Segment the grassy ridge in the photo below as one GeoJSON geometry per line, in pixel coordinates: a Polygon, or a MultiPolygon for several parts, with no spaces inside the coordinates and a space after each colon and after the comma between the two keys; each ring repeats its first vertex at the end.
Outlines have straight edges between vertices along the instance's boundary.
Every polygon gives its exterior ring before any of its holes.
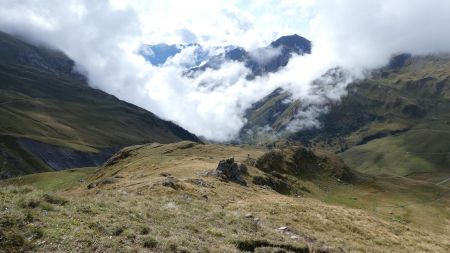
{"type": "MultiPolygon", "coordinates": [[[[436,198],[443,189],[424,183],[402,178],[361,178],[359,182],[350,184],[337,181],[335,177],[297,178],[301,190],[296,195],[284,195],[272,190],[269,186],[255,185],[251,179],[266,174],[252,166],[248,165],[247,186],[204,175],[216,167],[219,160],[232,157],[239,162],[245,162],[248,158],[257,159],[264,154],[266,150],[233,146],[211,145],[197,145],[193,143],[184,142],[176,144],[136,146],[128,149],[107,166],[95,171],[56,172],[27,176],[21,181],[9,180],[9,186],[0,187],[0,224],[4,239],[0,244],[10,250],[61,251],[76,251],[169,252],[183,251],[191,252],[271,252],[283,249],[298,252],[327,250],[333,252],[413,252],[447,252],[450,246],[448,238],[449,195],[441,195],[440,199],[436,198]],[[169,174],[173,177],[175,186],[169,187],[163,184],[169,174]],[[64,189],[73,184],[74,188],[50,194],[45,190],[64,189]],[[31,181],[45,191],[23,185],[31,181]],[[46,189],[45,182],[54,182],[62,181],[46,189]],[[104,182],[93,187],[87,187],[94,182],[104,182]],[[89,179],[80,183],[80,177],[89,179]],[[429,198],[436,201],[421,202],[429,198]],[[19,242],[13,245],[6,242],[19,242]]],[[[278,177],[290,177],[286,173],[278,177]]]]}

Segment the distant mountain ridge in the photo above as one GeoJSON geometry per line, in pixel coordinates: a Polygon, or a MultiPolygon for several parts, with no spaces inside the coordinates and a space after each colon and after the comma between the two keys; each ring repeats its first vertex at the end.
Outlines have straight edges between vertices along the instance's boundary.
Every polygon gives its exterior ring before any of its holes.
{"type": "Polygon", "coordinates": [[[252,71],[252,77],[278,71],[281,68],[287,65],[292,55],[299,55],[310,54],[312,49],[312,43],[308,40],[296,34],[293,35],[283,36],[272,42],[269,45],[249,51],[242,47],[236,46],[225,46],[218,50],[217,49],[212,52],[207,52],[209,51],[198,44],[175,45],[175,44],[170,45],[162,43],[153,45],[143,45],[139,52],[151,63],[156,66],[160,66],[166,63],[170,58],[175,56],[185,49],[192,47],[197,47],[194,54],[196,66],[188,68],[187,75],[192,76],[207,69],[218,69],[223,64],[228,61],[235,61],[244,63],[246,67],[252,71]],[[213,53],[218,51],[222,52],[218,54],[213,53]]]}

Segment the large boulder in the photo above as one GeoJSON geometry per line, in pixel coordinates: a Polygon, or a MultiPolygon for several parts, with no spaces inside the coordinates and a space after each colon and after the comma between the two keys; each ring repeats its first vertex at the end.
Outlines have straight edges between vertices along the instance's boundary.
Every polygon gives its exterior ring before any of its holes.
{"type": "Polygon", "coordinates": [[[219,177],[227,181],[230,181],[238,183],[242,185],[246,185],[247,184],[243,176],[244,175],[248,173],[247,167],[243,164],[239,164],[234,161],[234,158],[228,158],[230,159],[220,161],[217,167],[214,171],[210,172],[209,175],[219,177]]]}

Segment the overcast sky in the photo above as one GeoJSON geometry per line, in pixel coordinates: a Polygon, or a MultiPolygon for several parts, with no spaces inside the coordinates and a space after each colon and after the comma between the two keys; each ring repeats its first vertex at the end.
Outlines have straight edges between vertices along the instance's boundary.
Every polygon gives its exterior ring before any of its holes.
{"type": "MultiPolygon", "coordinates": [[[[295,97],[314,105],[310,111],[300,113],[294,129],[316,125],[315,118],[326,110],[322,107],[326,97],[338,100],[346,93],[345,88],[349,81],[362,77],[362,70],[383,66],[393,54],[404,52],[423,54],[450,51],[450,34],[447,27],[450,22],[450,0],[285,0],[226,0],[157,0],[63,0],[0,0],[0,29],[26,37],[35,43],[43,43],[62,50],[77,62],[77,68],[86,74],[91,85],[145,108],[166,119],[172,120],[196,134],[220,141],[230,140],[235,137],[245,122],[243,112],[252,104],[279,87],[293,92],[295,97]],[[265,45],[279,36],[296,33],[313,41],[313,52],[310,56],[294,58],[285,69],[275,74],[249,81],[244,78],[248,70],[240,64],[231,62],[221,69],[207,72],[193,80],[181,76],[182,68],[175,58],[172,63],[160,68],[150,66],[136,51],[142,43],[183,43],[196,42],[207,46],[235,44],[251,49],[265,45]],[[311,81],[323,74],[328,69],[337,66],[346,69],[351,75],[338,86],[332,86],[324,93],[316,94],[311,89],[311,81]],[[201,89],[200,84],[205,82],[219,83],[222,87],[212,90],[201,89]]],[[[190,58],[189,52],[185,52],[183,57],[190,58]]]]}

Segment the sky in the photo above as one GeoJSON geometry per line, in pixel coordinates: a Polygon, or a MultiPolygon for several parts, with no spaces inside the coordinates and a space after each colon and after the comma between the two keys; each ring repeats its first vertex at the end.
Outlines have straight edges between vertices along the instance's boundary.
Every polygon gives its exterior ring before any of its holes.
{"type": "Polygon", "coordinates": [[[167,0],[163,1],[145,0],[15,0],[0,0],[0,30],[19,35],[36,44],[44,44],[63,51],[76,62],[76,70],[86,75],[92,87],[98,88],[153,112],[162,118],[173,121],[195,134],[216,141],[228,141],[236,138],[245,122],[244,113],[251,105],[278,88],[282,88],[292,93],[294,98],[309,106],[299,113],[288,129],[292,131],[312,127],[321,127],[316,118],[327,111],[326,104],[328,100],[339,101],[346,93],[346,86],[352,81],[365,77],[366,70],[383,66],[395,54],[406,52],[418,55],[434,53],[448,53],[450,49],[450,34],[447,27],[450,22],[450,1],[446,0],[279,0],[256,0],[252,1],[236,0],[167,0]],[[160,67],[151,66],[138,52],[140,45],[158,43],[199,43],[207,47],[230,45],[239,45],[251,50],[264,46],[280,36],[295,33],[313,41],[312,55],[294,57],[285,68],[278,72],[248,81],[245,77],[249,70],[238,62],[229,62],[219,69],[206,71],[194,79],[187,78],[182,75],[184,63],[193,57],[192,52],[186,51],[160,67]],[[346,72],[346,78],[339,80],[326,80],[326,90],[317,90],[311,83],[333,67],[341,67],[346,72]],[[204,83],[220,85],[213,89],[204,89],[204,83]]]}

